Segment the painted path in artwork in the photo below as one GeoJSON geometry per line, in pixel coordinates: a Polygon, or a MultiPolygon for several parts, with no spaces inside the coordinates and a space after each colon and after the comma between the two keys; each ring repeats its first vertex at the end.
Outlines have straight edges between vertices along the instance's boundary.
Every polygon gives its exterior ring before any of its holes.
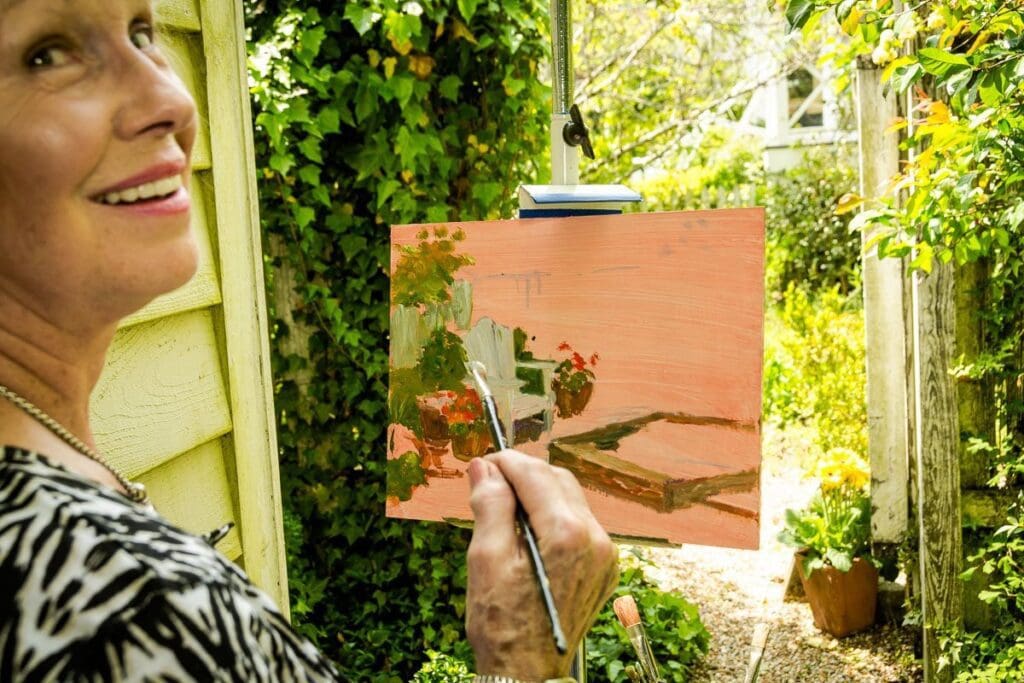
{"type": "MultiPolygon", "coordinates": [[[[583,483],[594,512],[610,533],[633,539],[756,548],[758,528],[764,280],[764,212],[759,209],[447,224],[447,230],[465,233],[453,247],[472,259],[453,274],[462,294],[460,309],[443,325],[474,354],[483,354],[499,365],[511,354],[511,330],[523,329],[530,357],[510,360],[524,379],[499,382],[507,416],[533,414],[535,419],[510,418],[517,440],[537,436],[516,448],[571,468],[583,483]],[[578,414],[567,414],[550,387],[559,362],[574,362],[564,345],[579,353],[592,377],[589,400],[578,414]]],[[[422,435],[395,424],[389,458],[417,450],[427,470],[425,483],[414,487],[408,500],[388,499],[389,516],[419,519],[469,519],[467,463],[453,456],[454,447],[436,438],[429,454],[422,435]]],[[[392,273],[402,259],[402,247],[421,244],[424,226],[393,227],[392,273]]],[[[396,359],[410,366],[417,352],[398,353],[393,345],[393,379],[420,372],[418,366],[394,373],[396,359]]],[[[410,319],[430,319],[423,304],[410,319]]],[[[423,422],[405,422],[421,431],[423,422]]]]}

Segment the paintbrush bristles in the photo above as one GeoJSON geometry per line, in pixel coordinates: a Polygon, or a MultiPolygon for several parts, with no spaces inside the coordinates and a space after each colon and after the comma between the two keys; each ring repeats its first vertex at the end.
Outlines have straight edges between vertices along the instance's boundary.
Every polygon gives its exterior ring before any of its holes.
{"type": "Polygon", "coordinates": [[[613,603],[613,609],[623,627],[627,629],[640,623],[640,617],[637,605],[634,599],[631,595],[626,595],[616,599],[613,603]]]}
{"type": "Polygon", "coordinates": [[[466,367],[473,376],[477,384],[481,394],[485,397],[493,395],[486,380],[487,376],[487,369],[485,364],[479,361],[471,361],[466,363],[466,367]]]}

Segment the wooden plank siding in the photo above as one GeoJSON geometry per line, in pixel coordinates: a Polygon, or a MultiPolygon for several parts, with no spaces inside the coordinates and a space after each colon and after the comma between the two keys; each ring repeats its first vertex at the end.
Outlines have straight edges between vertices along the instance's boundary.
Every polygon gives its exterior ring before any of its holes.
{"type": "Polygon", "coordinates": [[[201,9],[206,54],[214,183],[214,204],[222,288],[223,344],[234,429],[230,437],[236,454],[240,520],[245,567],[255,583],[274,595],[287,615],[287,595],[284,540],[273,401],[262,248],[259,225],[253,133],[246,64],[243,12],[241,1],[202,0],[201,9]]]}
{"type": "MultiPolygon", "coordinates": [[[[193,533],[204,534],[228,522],[238,520],[236,492],[229,484],[228,465],[225,458],[231,455],[225,452],[223,439],[215,439],[187,452],[144,474],[140,479],[150,491],[154,505],[168,518],[174,518],[176,524],[193,533]]],[[[242,556],[241,537],[237,526],[216,547],[230,559],[236,560],[242,556]]]]}
{"type": "Polygon", "coordinates": [[[203,443],[232,431],[232,422],[212,312],[208,309],[158,319],[148,324],[133,326],[120,332],[110,353],[102,379],[93,396],[93,429],[104,452],[117,459],[119,467],[130,477],[138,476],[203,443]]]}
{"type": "Polygon", "coordinates": [[[173,523],[195,533],[206,533],[231,520],[237,525],[217,547],[229,558],[245,566],[252,579],[288,613],[283,536],[260,237],[256,200],[254,158],[246,73],[241,0],[158,0],[156,12],[162,44],[170,62],[196,99],[201,124],[193,157],[192,224],[199,244],[200,268],[191,283],[158,299],[121,323],[92,403],[93,424],[98,446],[116,467],[147,484],[156,508],[173,523]]]}
{"type": "Polygon", "coordinates": [[[162,31],[200,32],[201,28],[200,19],[200,11],[198,5],[198,0],[162,0],[155,6],[156,19],[158,25],[162,31]]]}

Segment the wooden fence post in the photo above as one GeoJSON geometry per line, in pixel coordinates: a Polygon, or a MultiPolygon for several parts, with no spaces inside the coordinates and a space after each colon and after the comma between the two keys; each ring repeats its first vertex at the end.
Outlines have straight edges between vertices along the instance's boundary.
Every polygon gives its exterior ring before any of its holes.
{"type": "Polygon", "coordinates": [[[917,450],[919,501],[918,511],[920,542],[921,603],[924,628],[925,681],[952,681],[952,667],[938,671],[939,650],[935,629],[939,627],[958,626],[962,620],[963,598],[959,576],[962,571],[962,537],[960,479],[960,436],[956,385],[950,373],[954,359],[956,336],[953,264],[937,261],[931,274],[914,276],[915,312],[915,375],[917,387],[917,450]]]}
{"type": "MultiPolygon", "coordinates": [[[[862,232],[865,249],[863,256],[863,280],[867,377],[868,453],[872,479],[872,541],[876,544],[898,544],[904,539],[908,524],[908,434],[905,333],[903,303],[904,277],[902,260],[894,258],[879,259],[876,249],[867,250],[867,245],[878,230],[869,225],[862,232]]],[[[891,179],[899,173],[900,154],[898,136],[886,131],[898,114],[895,93],[884,94],[880,69],[865,58],[858,62],[857,82],[861,193],[868,201],[883,196],[891,179]]]]}

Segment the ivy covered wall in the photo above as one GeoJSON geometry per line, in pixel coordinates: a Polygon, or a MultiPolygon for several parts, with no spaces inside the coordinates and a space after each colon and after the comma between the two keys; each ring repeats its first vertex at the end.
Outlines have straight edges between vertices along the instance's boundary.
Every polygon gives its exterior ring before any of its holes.
{"type": "Polygon", "coordinates": [[[305,0],[268,0],[249,4],[250,73],[256,120],[257,160],[273,322],[272,343],[292,612],[295,624],[340,664],[345,680],[406,681],[425,659],[426,648],[467,655],[462,629],[467,532],[441,525],[386,520],[384,514],[389,225],[401,223],[510,217],[515,208],[515,189],[520,181],[545,182],[549,92],[537,75],[546,52],[547,3],[536,0],[364,0],[356,4],[305,0]]]}

